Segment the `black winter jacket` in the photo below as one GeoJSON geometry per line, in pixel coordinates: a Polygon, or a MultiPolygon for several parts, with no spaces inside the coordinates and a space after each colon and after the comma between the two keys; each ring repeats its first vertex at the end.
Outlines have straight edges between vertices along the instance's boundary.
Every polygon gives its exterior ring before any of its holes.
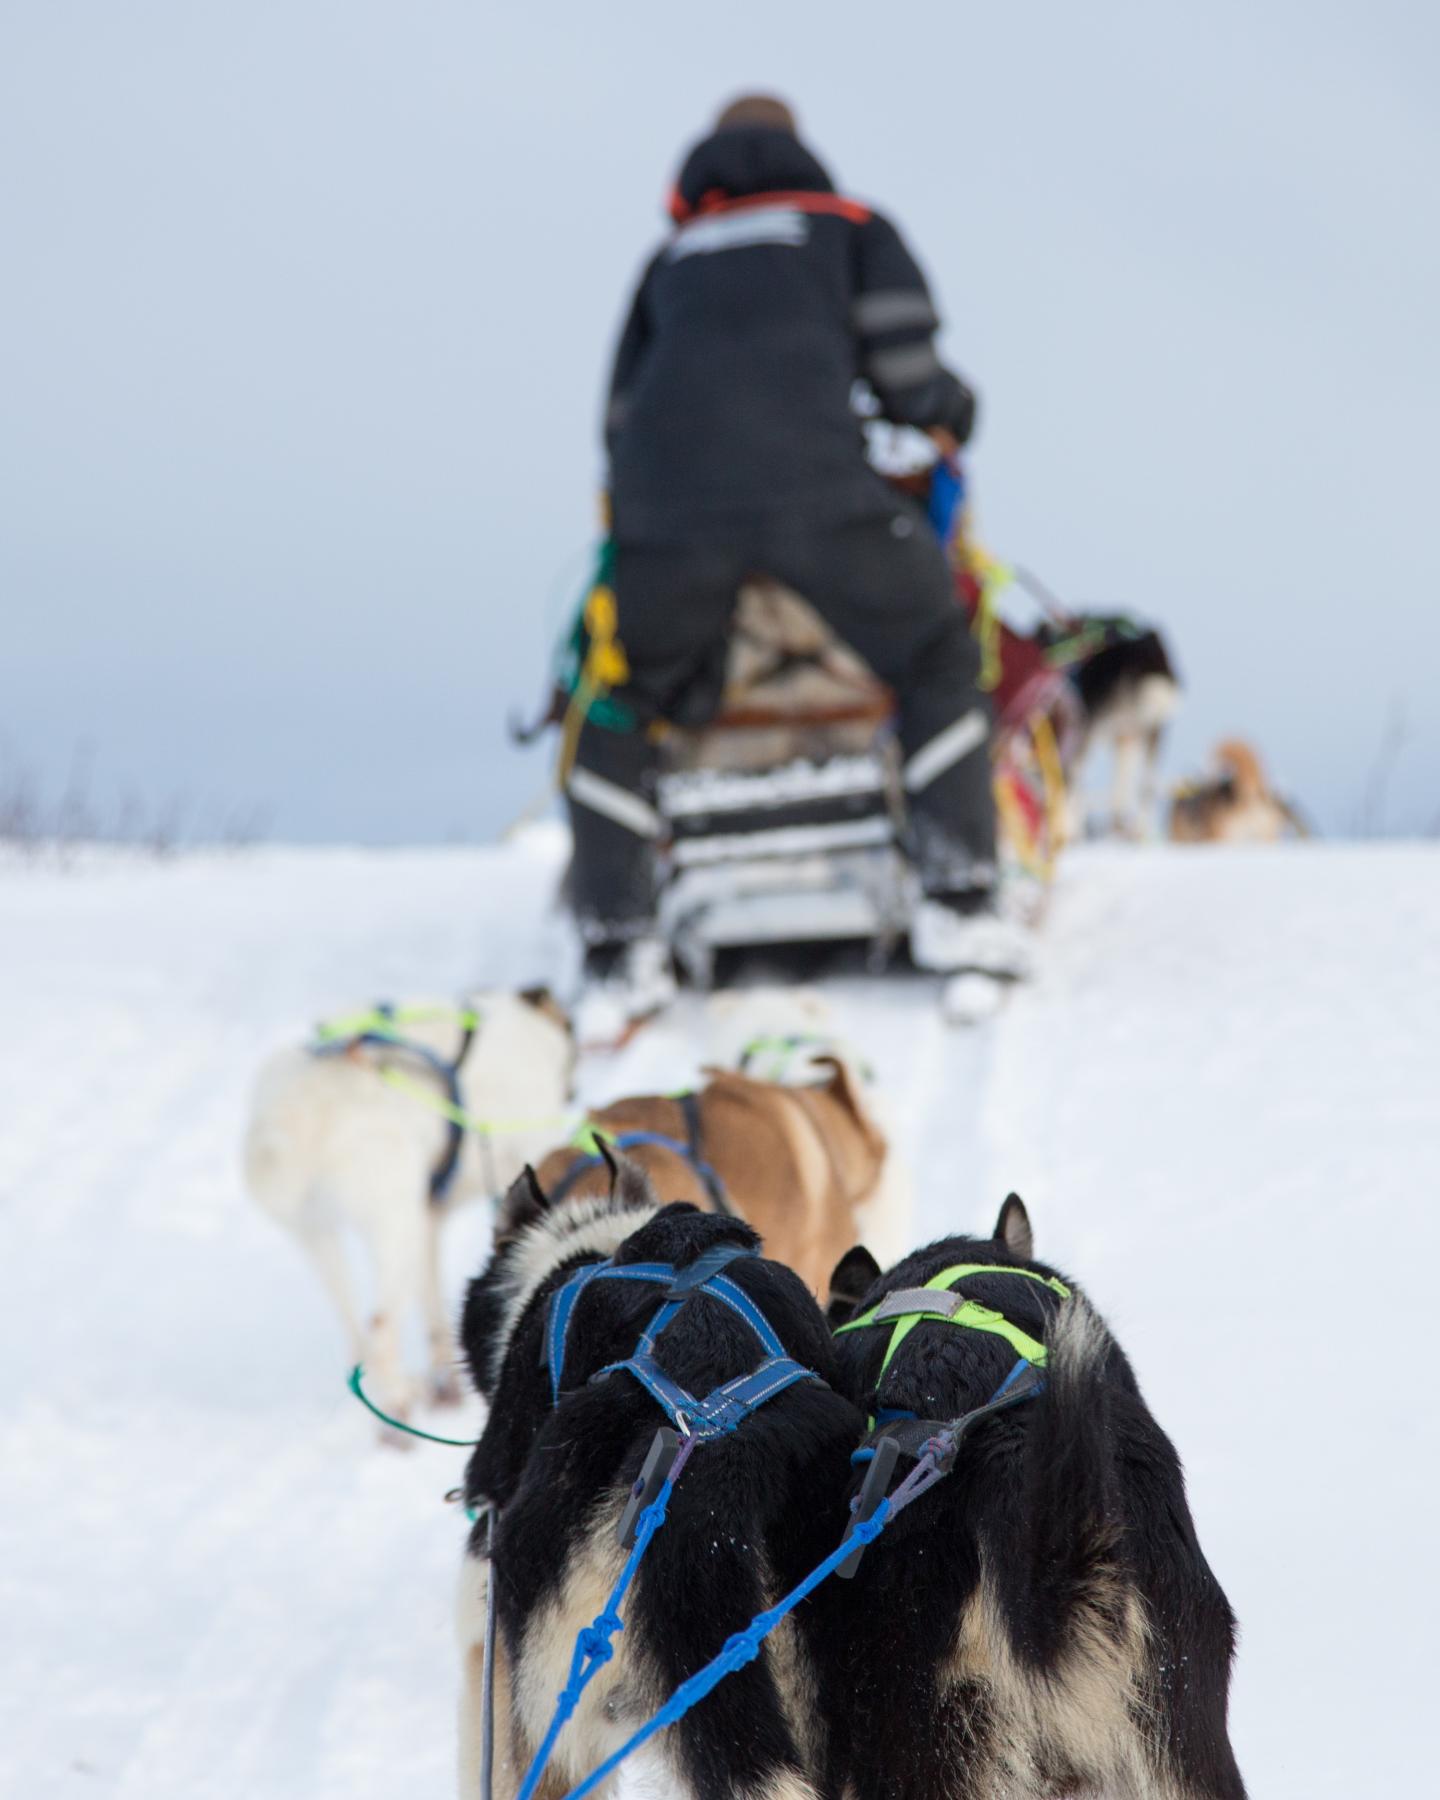
{"type": "Polygon", "coordinates": [[[937,358],[931,339],[939,323],[922,274],[894,226],[869,208],[838,196],[821,164],[792,136],[780,130],[747,127],[722,130],[697,145],[684,164],[672,205],[677,228],[651,261],[641,281],[618,347],[606,419],[616,531],[621,540],[676,543],[721,536],[778,514],[820,522],[871,515],[893,503],[865,459],[862,430],[850,400],[858,377],[870,384],[887,419],[922,428],[943,426],[964,442],[974,425],[975,397],[937,358]]]}

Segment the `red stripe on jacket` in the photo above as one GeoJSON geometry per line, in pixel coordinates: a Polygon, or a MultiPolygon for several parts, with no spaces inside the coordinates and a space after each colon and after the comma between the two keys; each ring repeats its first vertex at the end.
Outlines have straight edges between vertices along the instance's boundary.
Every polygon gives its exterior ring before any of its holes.
{"type": "Polygon", "coordinates": [[[841,216],[856,224],[864,224],[872,215],[870,209],[861,203],[834,193],[806,191],[776,191],[733,197],[714,189],[703,195],[697,205],[690,205],[677,190],[673,190],[668,205],[669,216],[679,225],[697,218],[761,207],[782,206],[808,213],[841,216]]]}

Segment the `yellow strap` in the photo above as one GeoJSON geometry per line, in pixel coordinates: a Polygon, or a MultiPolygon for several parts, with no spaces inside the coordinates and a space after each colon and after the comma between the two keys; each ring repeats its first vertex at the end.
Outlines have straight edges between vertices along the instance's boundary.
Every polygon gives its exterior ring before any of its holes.
{"type": "Polygon", "coordinates": [[[446,1020],[469,1032],[478,1029],[481,1021],[479,1014],[473,1010],[434,1005],[399,1008],[387,1013],[374,1008],[321,1023],[316,1028],[316,1038],[323,1043],[369,1035],[396,1038],[402,1026],[446,1020]]]}
{"type": "Polygon", "coordinates": [[[1045,873],[1037,836],[1012,789],[1012,776],[1002,768],[997,773],[994,785],[995,801],[1005,836],[1013,847],[1021,865],[1038,878],[1043,880],[1045,873]]]}
{"type": "Polygon", "coordinates": [[[1064,842],[1066,782],[1056,734],[1049,714],[1040,713],[1033,717],[1029,726],[1043,783],[1048,831],[1043,873],[1047,882],[1052,875],[1056,857],[1064,842]]]}
{"type": "MultiPolygon", "coordinates": [[[[472,1010],[433,1006],[416,1006],[383,1013],[374,1009],[325,1022],[316,1027],[317,1041],[326,1044],[369,1036],[381,1038],[405,1048],[400,1027],[443,1019],[454,1022],[467,1031],[478,1030],[482,1015],[472,1010]]],[[[478,1120],[427,1083],[416,1080],[398,1068],[382,1067],[375,1071],[388,1085],[407,1094],[459,1128],[481,1138],[569,1128],[572,1122],[568,1115],[496,1120],[478,1120]]]]}
{"type": "Polygon", "coordinates": [[[556,787],[563,793],[574,765],[580,731],[594,703],[630,679],[629,661],[618,636],[618,607],[612,587],[598,582],[588,595],[582,613],[588,648],[562,723],[560,751],[556,767],[556,787]]]}
{"type": "Polygon", "coordinates": [[[494,1120],[478,1120],[444,1096],[396,1069],[385,1068],[376,1071],[387,1084],[410,1095],[464,1131],[482,1137],[519,1134],[554,1129],[557,1133],[569,1126],[570,1118],[560,1115],[494,1120]]]}
{"type": "MultiPolygon", "coordinates": [[[[921,1322],[931,1320],[985,1331],[1004,1337],[1020,1355],[1039,1368],[1045,1365],[1048,1354],[1045,1345],[1006,1319],[1003,1314],[968,1299],[956,1314],[914,1312],[897,1318],[877,1379],[878,1388],[905,1337],[921,1322]]],[[[1006,1274],[1020,1276],[1043,1284],[1064,1299],[1072,1292],[1061,1280],[1015,1266],[963,1264],[944,1269],[922,1285],[928,1290],[947,1291],[966,1276],[980,1274],[1006,1274]]],[[[883,1300],[865,1314],[838,1329],[835,1335],[872,1325],[883,1300]]]]}
{"type": "Polygon", "coordinates": [[[630,678],[628,660],[618,637],[618,608],[613,590],[606,584],[598,584],[591,590],[584,607],[584,621],[589,643],[582,676],[600,693],[624,684],[630,678]]]}
{"type": "Polygon", "coordinates": [[[1002,675],[1001,652],[1001,626],[998,607],[998,596],[1014,579],[1013,567],[997,559],[972,538],[967,538],[966,546],[970,568],[979,581],[981,592],[973,629],[981,648],[982,665],[978,684],[983,691],[992,692],[998,685],[1002,675]]]}

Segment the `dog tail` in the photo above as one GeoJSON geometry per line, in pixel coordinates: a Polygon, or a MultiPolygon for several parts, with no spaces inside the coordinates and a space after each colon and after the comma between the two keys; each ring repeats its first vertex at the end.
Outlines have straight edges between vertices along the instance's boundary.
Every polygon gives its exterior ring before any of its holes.
{"type": "Polygon", "coordinates": [[[1036,1404],[1040,1410],[1027,1437],[1023,1490],[1022,1554],[1017,1572],[1024,1590],[1023,1607],[1042,1636],[1054,1633],[1054,1652],[1084,1618],[1096,1616],[1122,1630],[1124,1605],[1116,1557],[1120,1529],[1107,1370],[1118,1351],[1103,1320],[1081,1293],[1073,1292],[1061,1305],[1047,1336],[1046,1389],[1036,1404]]]}

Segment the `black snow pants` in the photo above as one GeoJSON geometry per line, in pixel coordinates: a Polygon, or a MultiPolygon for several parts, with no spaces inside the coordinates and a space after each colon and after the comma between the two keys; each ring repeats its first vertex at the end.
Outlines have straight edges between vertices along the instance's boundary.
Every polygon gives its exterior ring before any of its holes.
{"type": "Polygon", "coordinates": [[[740,585],[752,574],[765,573],[799,592],[897,695],[904,780],[913,832],[909,847],[924,891],[939,898],[989,887],[995,880],[995,826],[989,757],[990,707],[977,685],[979,654],[940,544],[919,512],[898,500],[892,513],[825,525],[769,521],[710,545],[617,544],[615,576],[619,632],[630,666],[630,681],[616,694],[635,714],[634,730],[617,731],[586,721],[566,788],[574,843],[570,895],[582,937],[590,946],[623,941],[653,930],[656,901],[653,846],[662,826],[654,805],[655,749],[647,727],[658,718],[691,722],[687,702],[720,667],[740,585]]]}

